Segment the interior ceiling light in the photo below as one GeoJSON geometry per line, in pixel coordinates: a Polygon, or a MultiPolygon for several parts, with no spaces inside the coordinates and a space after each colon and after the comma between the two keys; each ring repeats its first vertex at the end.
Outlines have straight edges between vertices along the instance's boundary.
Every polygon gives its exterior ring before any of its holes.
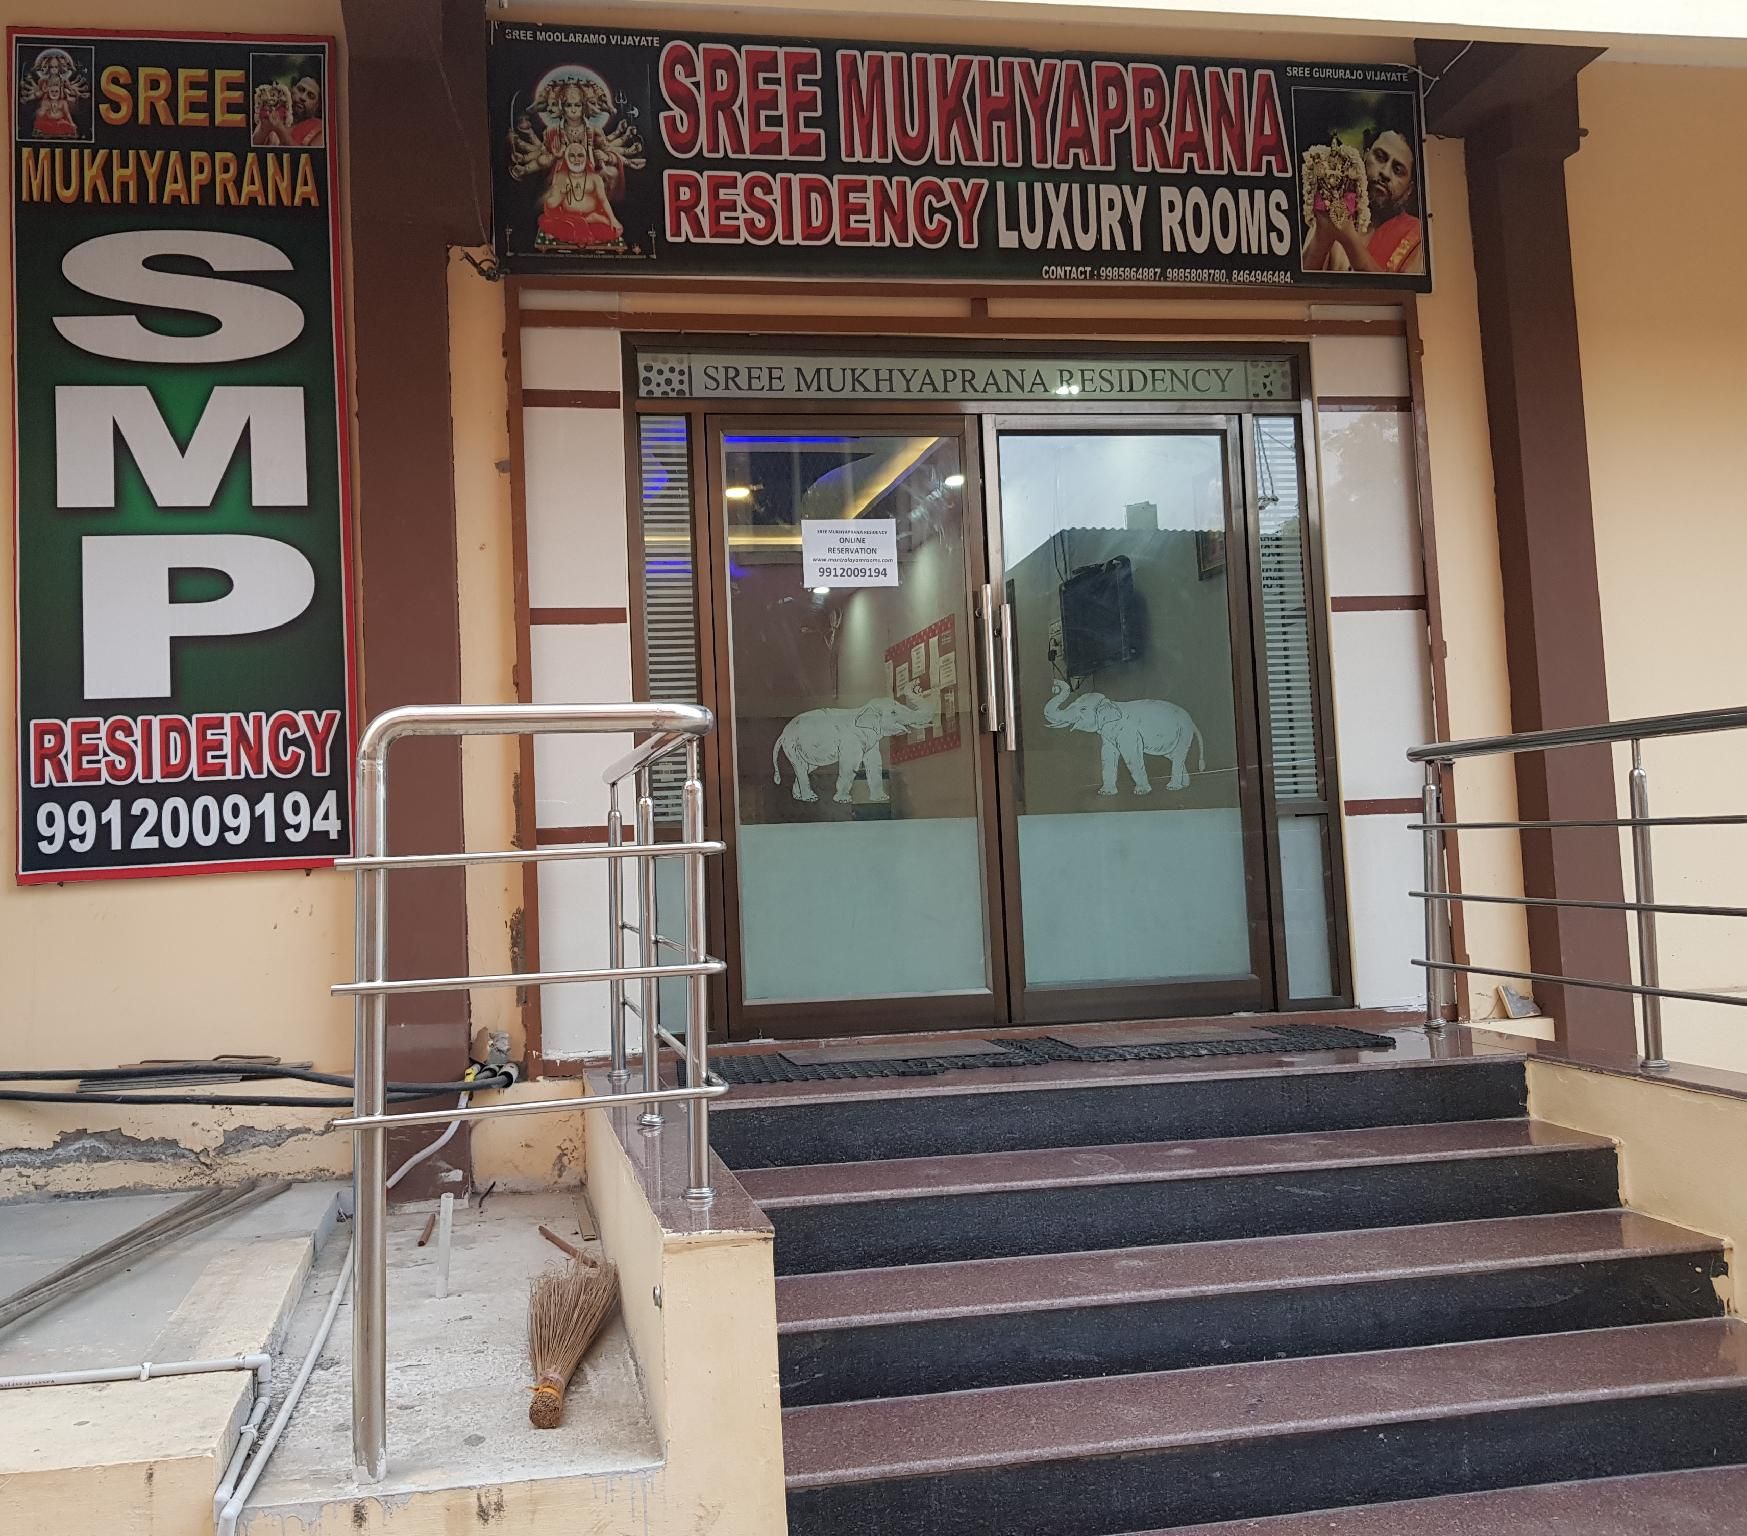
{"type": "Polygon", "coordinates": [[[733,500],[742,500],[749,499],[753,493],[751,487],[743,485],[726,486],[723,493],[726,499],[733,500]]]}
{"type": "Polygon", "coordinates": [[[962,487],[965,483],[965,476],[961,473],[956,473],[945,476],[944,483],[947,487],[955,489],[962,487]]]}
{"type": "Polygon", "coordinates": [[[818,596],[824,596],[829,594],[832,590],[830,586],[826,585],[822,585],[811,588],[813,595],[818,596]]]}

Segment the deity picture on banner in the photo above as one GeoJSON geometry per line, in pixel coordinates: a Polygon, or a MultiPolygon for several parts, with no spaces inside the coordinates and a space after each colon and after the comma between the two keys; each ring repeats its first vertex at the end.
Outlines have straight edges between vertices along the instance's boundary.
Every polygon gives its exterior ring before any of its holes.
{"type": "Polygon", "coordinates": [[[40,46],[32,48],[21,44],[16,62],[18,84],[17,97],[19,119],[16,136],[23,141],[89,142],[92,137],[91,114],[92,47],[88,46],[40,46]]]}
{"type": "Polygon", "coordinates": [[[535,248],[542,252],[622,257],[643,254],[648,243],[627,232],[621,213],[631,174],[646,169],[644,147],[634,120],[639,112],[625,97],[616,96],[600,73],[578,62],[556,65],[538,82],[525,103],[517,102],[506,151],[510,178],[537,191],[535,248]]]}
{"type": "Polygon", "coordinates": [[[960,744],[959,678],[954,615],[949,615],[888,647],[884,653],[889,687],[895,694],[906,690],[933,704],[932,720],[912,729],[889,747],[890,762],[898,764],[956,749],[960,744]]]}

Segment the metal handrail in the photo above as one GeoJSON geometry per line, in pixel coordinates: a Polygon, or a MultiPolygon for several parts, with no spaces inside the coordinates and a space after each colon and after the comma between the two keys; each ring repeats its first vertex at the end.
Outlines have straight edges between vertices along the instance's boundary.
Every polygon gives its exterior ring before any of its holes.
{"type": "Polygon", "coordinates": [[[1574,727],[1555,728],[1454,741],[1429,743],[1409,750],[1406,755],[1413,762],[1446,762],[1478,756],[1545,750],[1584,745],[1607,744],[1747,728],[1747,706],[1683,712],[1574,727]]]}
{"type": "Polygon", "coordinates": [[[353,1434],[354,1460],[364,1480],[379,1481],[386,1472],[386,1131],[396,1127],[482,1120],[512,1115],[642,1106],[639,1123],[654,1134],[663,1128],[661,1105],[682,1102],[688,1111],[688,1200],[704,1205],[714,1198],[709,1176],[708,1103],[728,1088],[707,1070],[708,979],[726,968],[705,950],[706,884],[703,861],[725,845],[705,838],[699,742],[715,726],[711,711],[691,704],[610,704],[403,707],[372,719],[359,738],[356,761],[356,856],[335,862],[355,876],[356,979],[330,991],[356,999],[354,1113],[331,1124],[354,1137],[353,1434]],[[606,771],[611,799],[607,845],[574,844],[484,852],[388,855],[388,749],[402,737],[647,732],[649,738],[606,771]],[[595,982],[611,986],[611,1064],[613,1093],[391,1114],[386,1106],[386,1002],[389,995],[595,982]],[[388,876],[394,870],[562,860],[607,860],[609,868],[609,966],[604,968],[397,979],[387,978],[388,876]],[[685,868],[687,932],[681,963],[657,965],[654,871],[659,858],[679,858],[685,868]],[[650,778],[653,763],[680,749],[685,752],[684,835],[681,842],[655,846],[650,778]],[[638,980],[643,990],[643,1086],[625,1091],[625,980],[638,980]],[[688,985],[688,1024],[683,1042],[656,1025],[654,1001],[660,977],[684,977],[688,985]],[[638,870],[638,927],[645,936],[640,965],[624,965],[621,862],[629,859],[638,870]],[[619,783],[634,774],[639,794],[637,837],[626,845],[618,805],[619,783]],[[659,1079],[659,1047],[664,1040],[687,1057],[686,1087],[663,1088],[659,1079]]]}
{"type": "Polygon", "coordinates": [[[1637,998],[1643,1029],[1642,1067],[1666,1070],[1661,1011],[1663,998],[1747,1007],[1747,997],[1661,986],[1656,922],[1658,915],[1747,917],[1744,908],[1656,902],[1651,837],[1653,828],[1740,825],[1747,822],[1743,815],[1652,817],[1641,743],[1649,739],[1747,729],[1747,707],[1730,707],[1422,745],[1408,750],[1407,759],[1425,766],[1421,820],[1412,826],[1423,838],[1424,888],[1410,894],[1424,903],[1426,957],[1413,963],[1427,971],[1427,1023],[1441,1030],[1448,1006],[1446,980],[1457,974],[1480,974],[1624,994],[1637,998]],[[1443,771],[1459,760],[1620,742],[1630,744],[1629,817],[1463,822],[1442,820],[1443,771]],[[1534,908],[1630,911],[1636,924],[1639,979],[1636,983],[1459,964],[1448,953],[1448,917],[1453,904],[1471,901],[1534,908]],[[1470,895],[1450,890],[1446,879],[1444,837],[1451,831],[1553,831],[1629,829],[1635,900],[1619,902],[1569,897],[1470,895]]]}

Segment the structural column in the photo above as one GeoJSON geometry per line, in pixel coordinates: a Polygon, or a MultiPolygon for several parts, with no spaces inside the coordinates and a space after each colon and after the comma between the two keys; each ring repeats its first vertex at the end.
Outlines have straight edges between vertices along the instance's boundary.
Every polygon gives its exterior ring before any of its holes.
{"type": "MultiPolygon", "coordinates": [[[[487,239],[484,19],[477,0],[345,0],[352,345],[356,403],[363,717],[400,705],[460,702],[461,672],[448,346],[447,246],[487,239]]],[[[395,747],[388,832],[390,853],[447,852],[463,847],[462,754],[457,739],[413,738],[395,747]]],[[[467,965],[465,874],[454,868],[392,875],[387,975],[458,975],[467,965]]],[[[391,1080],[455,1080],[466,1068],[469,1036],[466,993],[392,997],[388,1003],[387,1064],[391,1080]]],[[[434,1192],[439,1163],[470,1166],[465,1128],[438,1158],[420,1166],[396,1191],[401,1199],[434,1192]]],[[[389,1138],[390,1168],[433,1136],[423,1128],[389,1138]]]]}
{"type": "MultiPolygon", "coordinates": [[[[1513,729],[1524,731],[1604,721],[1609,713],[1564,165],[1580,144],[1576,74],[1591,55],[1588,50],[1502,49],[1482,58],[1469,76],[1438,83],[1429,99],[1432,127],[1464,135],[1494,475],[1513,729]]],[[[1612,757],[1608,748],[1583,748],[1517,757],[1519,813],[1524,820],[1609,819],[1618,815],[1612,757]]],[[[1626,914],[1617,911],[1529,908],[1531,967],[1540,972],[1609,981],[1630,981],[1626,914]]],[[[1623,898],[1619,837],[1614,829],[1525,832],[1522,847],[1526,894],[1617,901],[1623,898]]],[[[1578,1047],[1623,1053],[1635,1051],[1632,999],[1623,994],[1538,984],[1537,999],[1557,1019],[1560,1039],[1578,1047]]]]}

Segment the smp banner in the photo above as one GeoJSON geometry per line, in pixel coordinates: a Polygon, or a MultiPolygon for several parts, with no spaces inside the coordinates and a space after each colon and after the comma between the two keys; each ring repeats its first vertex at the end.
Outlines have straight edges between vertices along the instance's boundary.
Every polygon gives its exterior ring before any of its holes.
{"type": "Polygon", "coordinates": [[[1144,58],[622,32],[498,22],[492,32],[490,88],[499,258],[514,271],[822,277],[901,277],[1428,289],[1419,90],[1408,67],[1144,58]]]}
{"type": "Polygon", "coordinates": [[[349,850],[352,706],[345,415],[340,335],[337,170],[329,103],[334,45],[325,38],[29,32],[9,31],[12,163],[18,800],[18,878],[21,883],[323,865],[349,850]]]}

